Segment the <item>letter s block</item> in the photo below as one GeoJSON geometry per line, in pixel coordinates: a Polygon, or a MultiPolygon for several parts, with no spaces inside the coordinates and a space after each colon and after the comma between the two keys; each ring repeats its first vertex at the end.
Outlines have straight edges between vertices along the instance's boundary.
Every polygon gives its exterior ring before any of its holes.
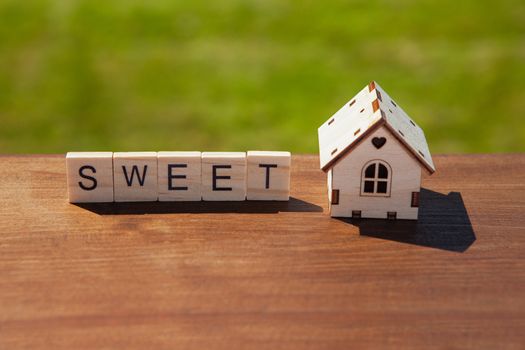
{"type": "Polygon", "coordinates": [[[202,198],[206,201],[244,201],[246,198],[246,152],[202,152],[202,198]]]}
{"type": "Polygon", "coordinates": [[[113,191],[113,152],[69,152],[66,156],[66,160],[68,192],[69,203],[113,202],[114,198],[113,191]]]}
{"type": "Polygon", "coordinates": [[[285,201],[289,200],[290,188],[290,176],[291,156],[290,152],[253,151],[247,152],[247,200],[285,201]]]}
{"type": "Polygon", "coordinates": [[[157,182],[157,152],[115,152],[113,156],[114,172],[114,195],[116,203],[117,202],[156,201],[158,197],[157,182]]]}

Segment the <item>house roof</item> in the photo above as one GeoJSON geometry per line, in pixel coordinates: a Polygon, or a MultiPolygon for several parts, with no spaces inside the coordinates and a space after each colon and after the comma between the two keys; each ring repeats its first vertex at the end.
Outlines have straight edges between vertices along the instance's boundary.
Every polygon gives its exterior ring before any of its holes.
{"type": "Polygon", "coordinates": [[[405,112],[374,80],[364,88],[355,96],[343,106],[318,129],[320,156],[320,166],[323,171],[327,171],[341,158],[363,139],[383,124],[429,172],[433,173],[435,169],[423,130],[408,116],[405,112]]]}

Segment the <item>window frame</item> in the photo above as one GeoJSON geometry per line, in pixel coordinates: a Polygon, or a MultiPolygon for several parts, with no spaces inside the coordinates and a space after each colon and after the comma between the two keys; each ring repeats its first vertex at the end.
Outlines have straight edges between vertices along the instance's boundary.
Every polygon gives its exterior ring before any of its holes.
{"type": "Polygon", "coordinates": [[[391,187],[392,179],[393,175],[391,166],[385,161],[380,159],[374,159],[367,162],[363,167],[361,173],[360,192],[360,196],[369,197],[391,197],[391,187]],[[378,178],[379,168],[379,164],[384,165],[388,171],[387,178],[378,178]],[[387,190],[386,193],[377,193],[377,184],[381,181],[386,182],[387,186],[387,190]],[[367,177],[365,175],[367,168],[375,163],[375,169],[373,178],[367,177]],[[372,181],[374,185],[373,186],[373,192],[364,192],[365,185],[365,181],[372,181]]]}

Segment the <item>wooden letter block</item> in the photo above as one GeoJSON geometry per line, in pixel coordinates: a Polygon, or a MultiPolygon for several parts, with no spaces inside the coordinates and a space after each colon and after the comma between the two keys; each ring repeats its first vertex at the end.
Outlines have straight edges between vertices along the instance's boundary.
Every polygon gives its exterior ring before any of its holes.
{"type": "Polygon", "coordinates": [[[113,156],[114,170],[114,196],[116,202],[153,201],[156,201],[158,197],[157,180],[157,152],[115,152],[113,156]]]}
{"type": "Polygon", "coordinates": [[[158,189],[159,201],[201,201],[201,152],[158,152],[158,189]]]}
{"type": "Polygon", "coordinates": [[[242,201],[246,199],[246,152],[202,152],[202,198],[206,201],[242,201]]]}
{"type": "Polygon", "coordinates": [[[68,192],[69,202],[74,203],[105,202],[113,202],[113,152],[69,152],[66,156],[67,174],[68,192]]]}
{"type": "Polygon", "coordinates": [[[290,186],[290,174],[291,156],[290,152],[253,151],[247,152],[247,200],[269,200],[284,201],[289,200],[290,186]]]}

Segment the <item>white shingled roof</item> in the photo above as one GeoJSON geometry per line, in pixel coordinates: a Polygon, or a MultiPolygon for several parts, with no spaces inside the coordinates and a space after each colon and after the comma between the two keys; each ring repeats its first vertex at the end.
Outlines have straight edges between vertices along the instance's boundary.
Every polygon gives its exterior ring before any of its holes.
{"type": "Polygon", "coordinates": [[[318,129],[320,156],[320,166],[323,171],[328,171],[335,163],[339,159],[352,149],[361,140],[381,125],[385,125],[393,134],[420,162],[432,174],[435,169],[423,130],[419,127],[387,93],[376,82],[371,82],[322,125],[318,129]]]}

